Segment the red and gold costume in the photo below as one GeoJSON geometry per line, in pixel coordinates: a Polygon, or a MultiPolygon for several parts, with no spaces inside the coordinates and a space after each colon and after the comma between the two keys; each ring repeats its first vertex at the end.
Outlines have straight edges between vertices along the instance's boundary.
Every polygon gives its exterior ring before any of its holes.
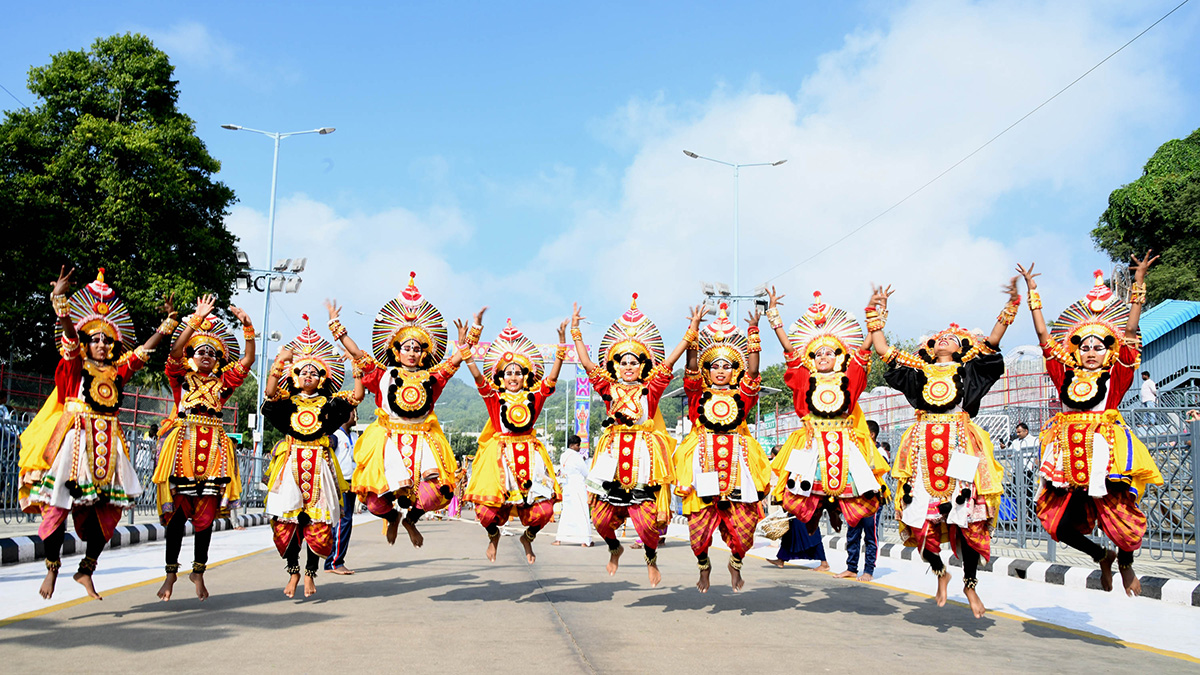
{"type": "Polygon", "coordinates": [[[1090,553],[1097,562],[1105,557],[1104,549],[1086,538],[1097,524],[1118,548],[1118,563],[1123,567],[1132,566],[1132,552],[1139,549],[1148,523],[1138,504],[1147,484],[1162,485],[1163,478],[1144,444],[1135,435],[1116,408],[1135,379],[1140,359],[1139,341],[1123,339],[1130,307],[1113,296],[1097,270],[1094,286],[1085,298],[1067,308],[1051,328],[1050,335],[1042,347],[1048,373],[1059,393],[1064,409],[1049,421],[1040,435],[1042,454],[1040,473],[1045,482],[1037,500],[1038,515],[1045,529],[1054,539],[1090,553]],[[1092,371],[1083,367],[1077,352],[1081,342],[1094,336],[1108,347],[1102,366],[1092,371]]]}
{"type": "Polygon", "coordinates": [[[779,478],[773,495],[788,512],[815,532],[822,508],[837,507],[851,528],[878,510],[881,485],[888,470],[887,462],[878,451],[867,427],[858,399],[865,389],[870,365],[870,346],[863,347],[863,334],[859,323],[842,309],[830,307],[822,301],[819,292],[814,294],[814,302],[788,332],[792,350],[786,358],[785,382],[792,391],[795,409],[804,425],[790,436],[772,462],[772,469],[779,478]],[[833,349],[835,361],[832,372],[819,372],[816,363],[817,352],[824,348],[833,349]]]}
{"type": "Polygon", "coordinates": [[[917,548],[940,576],[946,572],[939,555],[943,543],[949,544],[964,562],[964,580],[973,589],[978,558],[989,559],[991,535],[1002,494],[1003,467],[994,459],[991,438],[972,419],[978,412],[982,399],[1004,372],[1003,356],[983,338],[953,324],[936,335],[915,355],[891,348],[883,359],[890,366],[885,378],[889,386],[900,391],[916,410],[916,421],[904,434],[893,459],[892,475],[899,482],[895,503],[903,544],[917,548]],[[952,336],[960,346],[952,361],[937,363],[932,356],[934,345],[945,336],[952,336]],[[974,472],[957,473],[957,466],[975,464],[974,472]]]}
{"type": "MultiPolygon", "coordinates": [[[[55,389],[21,437],[19,499],[24,512],[42,514],[39,536],[47,543],[53,536],[60,547],[67,514],[73,514],[77,533],[88,541],[88,554],[79,571],[90,574],[105,543],[110,539],[125,509],[132,509],[143,490],[129,456],[129,450],[119,418],[123,387],[150,358],[147,349],[136,345],[129,309],[105,281],[102,268],[96,280],[75,292],[66,302],[66,312],[80,339],[71,341],[58,329],[61,358],[55,372],[55,389]],[[83,343],[99,333],[111,340],[108,360],[93,361],[83,343]]],[[[57,565],[57,549],[52,558],[48,551],[46,560],[57,565]]]]}
{"type": "Polygon", "coordinates": [[[329,443],[329,436],[349,420],[357,403],[350,392],[339,391],[344,377],[344,365],[331,344],[306,325],[299,336],[286,346],[292,351],[292,362],[278,384],[277,396],[262,403],[262,415],[286,437],[274,446],[268,472],[266,510],[271,517],[275,546],[288,563],[288,573],[299,574],[298,557],[302,541],[308,545],[309,553],[306,574],[315,576],[319,557],[329,556],[333,545],[332,525],[340,519],[343,494],[348,488],[329,443]],[[302,369],[311,364],[321,376],[319,387],[311,396],[302,392],[295,383],[302,369]]]}
{"type": "Polygon", "coordinates": [[[604,430],[597,441],[586,485],[593,524],[612,550],[620,546],[615,533],[629,517],[645,549],[647,561],[654,561],[661,529],[670,519],[670,486],[675,478],[672,457],[675,442],[667,434],[659,407],[660,400],[673,376],[665,362],[664,344],[658,328],[637,307],[635,294],[630,309],[608,328],[599,345],[598,364],[587,374],[594,389],[604,400],[608,419],[604,430]],[[639,379],[628,383],[619,378],[616,367],[622,357],[630,354],[637,357],[642,367],[639,379]],[[598,465],[613,467],[611,474],[600,476],[594,471],[598,465]]]}
{"type": "Polygon", "coordinates": [[[699,371],[685,371],[684,385],[692,431],[679,445],[674,455],[676,491],[682,498],[682,513],[687,517],[692,549],[702,570],[711,568],[708,553],[714,532],[719,529],[732,554],[730,565],[735,569],[740,568],[742,559],[752,546],[755,528],[763,516],[761,502],[769,486],[771,471],[765,452],[747,429],[746,419],[758,400],[762,377],[750,378],[745,374],[749,342],[728,317],[723,304],[716,320],[699,332],[699,371]],[[729,386],[717,386],[710,381],[709,369],[714,362],[723,360],[733,365],[733,374],[729,386]]]}
{"type": "Polygon", "coordinates": [[[527,529],[523,536],[532,541],[540,529],[553,518],[553,505],[561,499],[561,492],[547,451],[535,432],[536,422],[547,399],[554,391],[555,381],[544,379],[542,357],[536,346],[510,323],[491,344],[483,360],[484,381],[477,384],[489,417],[479,438],[479,448],[472,465],[472,473],[465,492],[465,499],[475,504],[476,520],[492,535],[509,520],[514,511],[527,529]],[[516,391],[505,390],[502,380],[506,366],[517,364],[526,375],[523,389],[516,391]]]}
{"type": "Polygon", "coordinates": [[[445,386],[458,369],[450,360],[442,361],[447,349],[447,334],[442,315],[417,289],[413,272],[407,286],[398,298],[391,300],[380,309],[374,324],[372,346],[374,358],[364,357],[364,386],[376,397],[376,418],[360,436],[355,446],[355,468],[352,487],[373,514],[391,520],[399,516],[396,507],[411,509],[406,518],[414,523],[426,512],[445,509],[453,493],[457,464],[449,443],[433,409],[445,386]],[[418,368],[410,369],[400,364],[400,348],[407,342],[415,342],[423,352],[418,368]]]}
{"type": "Polygon", "coordinates": [[[227,324],[218,317],[209,316],[201,320],[186,319],[175,332],[179,337],[188,321],[197,324],[187,342],[184,359],[168,358],[165,370],[176,406],[158,434],[163,440],[153,480],[156,485],[161,520],[165,526],[177,510],[193,521],[194,531],[207,530],[221,510],[236,507],[240,496],[241,484],[233,443],[225,431],[221,414],[225,403],[245,380],[248,371],[238,362],[240,348],[227,324]],[[202,345],[210,346],[218,352],[218,368],[208,374],[200,374],[187,354],[202,345]]]}

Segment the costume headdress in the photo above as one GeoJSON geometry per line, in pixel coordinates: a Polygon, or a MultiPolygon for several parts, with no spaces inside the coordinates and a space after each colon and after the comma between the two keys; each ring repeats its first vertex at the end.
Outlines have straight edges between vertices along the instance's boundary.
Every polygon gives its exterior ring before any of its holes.
{"type": "Polygon", "coordinates": [[[409,340],[415,340],[423,346],[430,366],[442,360],[446,352],[448,337],[443,317],[437,308],[424,299],[415,284],[415,272],[410,272],[409,283],[397,298],[390,300],[377,312],[372,335],[372,349],[376,360],[384,363],[390,350],[398,362],[400,346],[409,340]]]}
{"type": "Polygon", "coordinates": [[[322,337],[308,325],[309,317],[304,313],[306,325],[299,335],[285,346],[292,351],[292,359],[289,374],[293,382],[303,367],[312,365],[325,374],[320,384],[327,378],[333,390],[340,390],[345,374],[344,357],[337,352],[332,343],[322,337]]]}
{"type": "MultiPolygon", "coordinates": [[[[240,347],[227,323],[219,317],[210,315],[203,320],[198,328],[194,329],[184,348],[193,350],[203,345],[208,345],[215,349],[225,361],[236,361],[240,356],[240,347]]],[[[193,315],[189,315],[177,328],[172,339],[177,339],[193,315]]]]}
{"type": "Polygon", "coordinates": [[[520,330],[514,327],[509,319],[506,327],[492,343],[483,358],[484,374],[496,387],[497,375],[502,373],[508,365],[515,363],[523,367],[533,375],[532,382],[540,381],[543,376],[543,363],[541,354],[534,343],[527,338],[520,330]]]}
{"type": "Polygon", "coordinates": [[[1104,366],[1108,366],[1117,353],[1112,347],[1124,334],[1126,324],[1130,314],[1129,306],[1119,300],[1105,284],[1102,271],[1098,270],[1094,274],[1094,284],[1085,297],[1067,307],[1051,327],[1051,335],[1073,358],[1082,341],[1089,337],[1097,337],[1110,347],[1104,366]]]}
{"type": "Polygon", "coordinates": [[[598,354],[600,361],[606,364],[624,354],[632,353],[644,356],[652,366],[665,360],[665,349],[662,337],[655,324],[638,309],[636,302],[638,295],[633,293],[630,309],[609,327],[599,343],[598,354]]]}
{"type": "Polygon", "coordinates": [[[727,303],[720,303],[717,319],[700,331],[699,338],[699,364],[706,382],[709,377],[708,370],[712,363],[719,360],[729,361],[733,366],[733,376],[730,383],[737,384],[745,368],[749,345],[747,338],[727,316],[727,303]]]}
{"type": "MultiPolygon", "coordinates": [[[[71,295],[68,302],[68,315],[78,333],[90,335],[100,331],[114,340],[113,351],[110,356],[118,354],[118,349],[129,351],[136,347],[133,322],[129,309],[117,295],[114,289],[104,282],[105,268],[99,268],[96,280],[84,286],[71,295]]],[[[61,340],[61,324],[56,323],[56,335],[61,340]]]]}
{"type": "Polygon", "coordinates": [[[814,302],[798,320],[792,325],[788,335],[793,348],[800,353],[802,361],[807,369],[814,372],[816,368],[814,357],[816,351],[822,347],[829,347],[840,353],[836,356],[835,370],[840,371],[845,369],[850,352],[858,350],[863,342],[863,334],[861,326],[853,316],[843,309],[831,307],[822,301],[821,294],[818,290],[814,294],[814,302]]]}
{"type": "Polygon", "coordinates": [[[963,328],[956,323],[951,323],[947,328],[922,339],[923,343],[916,353],[931,364],[935,361],[934,348],[941,339],[948,337],[955,339],[961,347],[955,354],[957,362],[965,363],[979,355],[982,351],[986,339],[981,333],[963,328]]]}

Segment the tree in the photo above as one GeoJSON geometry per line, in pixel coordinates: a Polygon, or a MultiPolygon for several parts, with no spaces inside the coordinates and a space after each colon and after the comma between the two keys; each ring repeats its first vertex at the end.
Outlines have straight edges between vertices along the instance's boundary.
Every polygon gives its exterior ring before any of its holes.
{"type": "Polygon", "coordinates": [[[41,371],[51,369],[56,358],[52,316],[48,299],[49,284],[63,265],[76,268],[75,287],[91,281],[100,267],[132,311],[139,338],[144,340],[162,318],[156,308],[168,293],[174,293],[177,307],[188,307],[200,292],[214,292],[226,303],[236,274],[235,239],[222,222],[235,198],[233,191],[212,177],[221,168],[195,133],[195,123],[176,108],[178,93],[169,58],[142,35],[127,34],[99,39],[86,51],[68,51],[52,56],[50,65],[31,67],[27,86],[40,101],[33,107],[8,112],[0,124],[0,232],[6,245],[0,270],[0,357],[41,371]]]}
{"type": "Polygon", "coordinates": [[[1150,303],[1170,298],[1200,300],[1200,171],[1200,128],[1186,138],[1171,140],[1161,146],[1147,162],[1142,177],[1110,193],[1109,204],[1091,235],[1097,247],[1119,263],[1129,263],[1131,254],[1141,254],[1150,249],[1161,256],[1161,260],[1147,275],[1147,296],[1150,303]]]}

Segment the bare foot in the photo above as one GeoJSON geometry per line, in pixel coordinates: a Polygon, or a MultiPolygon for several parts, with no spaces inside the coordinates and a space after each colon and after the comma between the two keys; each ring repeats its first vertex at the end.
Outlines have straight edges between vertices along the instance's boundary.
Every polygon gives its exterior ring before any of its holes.
{"type": "Polygon", "coordinates": [[[1140,596],[1141,590],[1140,580],[1135,573],[1132,568],[1121,568],[1120,571],[1124,588],[1128,596],[1135,597],[1140,596]]]}
{"type": "Polygon", "coordinates": [[[99,593],[95,590],[91,575],[77,573],[73,575],[73,579],[78,583],[83,586],[89,597],[98,600],[102,600],[103,599],[99,593]]]}
{"type": "Polygon", "coordinates": [[[203,573],[192,572],[189,577],[189,580],[192,581],[195,587],[197,597],[201,601],[203,601],[209,597],[209,593],[205,585],[203,573]]]}
{"type": "Polygon", "coordinates": [[[355,572],[349,569],[343,565],[340,565],[331,569],[327,570],[328,572],[339,575],[353,575],[355,572]]]}
{"type": "Polygon", "coordinates": [[[58,570],[50,570],[48,569],[44,580],[39,590],[39,594],[45,599],[50,599],[54,591],[58,573],[58,570]]]}
{"type": "Polygon", "coordinates": [[[561,544],[561,542],[557,540],[556,540],[552,542],[551,545],[556,546],[560,546],[561,544]]]}
{"type": "Polygon", "coordinates": [[[948,589],[948,585],[950,580],[950,576],[948,573],[942,575],[937,578],[938,584],[938,589],[935,597],[937,606],[940,607],[944,607],[947,601],[948,589]]]}
{"type": "Polygon", "coordinates": [[[738,569],[734,568],[731,563],[728,567],[731,577],[731,585],[734,592],[739,592],[744,586],[744,581],[738,569]]]}
{"type": "Polygon", "coordinates": [[[782,560],[778,559],[769,559],[766,561],[778,568],[783,568],[786,566],[786,562],[782,560]]]}
{"type": "Polygon", "coordinates": [[[647,565],[649,580],[652,587],[657,587],[661,581],[662,575],[656,564],[649,564],[647,565]]]}
{"type": "Polygon", "coordinates": [[[817,568],[814,568],[814,571],[820,572],[829,571],[830,567],[827,561],[821,561],[817,568]]]}
{"type": "Polygon", "coordinates": [[[700,571],[698,582],[696,586],[701,593],[707,593],[710,586],[709,577],[710,579],[711,568],[700,571]]]}
{"type": "Polygon", "coordinates": [[[636,540],[632,545],[631,543],[631,549],[637,550],[643,548],[643,544],[640,540],[636,540]]]}
{"type": "Polygon", "coordinates": [[[964,588],[964,593],[968,599],[970,607],[976,619],[982,618],[986,612],[984,605],[976,592],[974,588],[964,588]]]}
{"type": "Polygon", "coordinates": [[[869,573],[865,573],[857,577],[858,582],[869,582],[873,580],[873,575],[869,573]]]}
{"type": "Polygon", "coordinates": [[[177,573],[167,573],[163,583],[156,595],[163,601],[170,601],[172,594],[174,585],[177,579],[177,573]]]}
{"type": "Polygon", "coordinates": [[[610,559],[606,566],[606,570],[610,576],[614,576],[618,569],[619,565],[619,560],[624,551],[624,547],[619,545],[617,549],[610,551],[610,559]]]}
{"type": "Polygon", "coordinates": [[[852,578],[856,577],[856,573],[850,570],[846,570],[842,572],[834,575],[834,578],[844,579],[845,578],[852,578]]]}
{"type": "Polygon", "coordinates": [[[528,564],[534,564],[536,561],[536,556],[534,553],[532,545],[532,541],[528,540],[525,536],[520,536],[519,539],[525,551],[528,564]]]}
{"type": "Polygon", "coordinates": [[[1099,563],[1101,574],[1101,584],[1103,590],[1111,592],[1113,588],[1113,573],[1112,568],[1117,556],[1115,551],[1107,550],[1104,557],[1099,563]]]}
{"type": "Polygon", "coordinates": [[[390,545],[394,545],[397,538],[398,530],[401,518],[397,515],[397,517],[390,521],[386,522],[384,531],[386,540],[390,545]]]}
{"type": "Polygon", "coordinates": [[[489,535],[489,542],[486,551],[486,556],[490,562],[495,562],[497,557],[497,549],[501,534],[498,532],[494,535],[489,535]]]}
{"type": "Polygon", "coordinates": [[[410,541],[415,548],[420,548],[423,544],[423,536],[417,529],[416,525],[405,518],[402,523],[409,537],[410,541]]]}
{"type": "Polygon", "coordinates": [[[297,587],[300,581],[300,574],[291,574],[289,580],[284,589],[284,595],[289,598],[293,598],[297,587]]]}
{"type": "Polygon", "coordinates": [[[304,594],[306,598],[316,594],[317,590],[314,576],[306,575],[304,577],[304,594]]]}

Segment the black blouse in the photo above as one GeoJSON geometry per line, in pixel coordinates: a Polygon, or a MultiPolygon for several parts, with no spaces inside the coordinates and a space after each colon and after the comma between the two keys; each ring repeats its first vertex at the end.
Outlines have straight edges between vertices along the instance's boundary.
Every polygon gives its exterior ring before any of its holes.
{"type": "Polygon", "coordinates": [[[350,419],[354,407],[346,398],[330,397],[321,408],[317,418],[319,426],[315,432],[301,433],[292,426],[292,415],[298,411],[298,406],[293,400],[300,395],[285,399],[264,401],[261,408],[262,413],[268,422],[282,433],[304,442],[311,442],[331,434],[350,419]]]}
{"type": "Polygon", "coordinates": [[[893,363],[885,374],[885,380],[890,387],[901,392],[915,409],[927,412],[941,413],[950,411],[957,405],[961,405],[964,411],[973,418],[978,412],[983,398],[1004,373],[1004,362],[1002,354],[998,353],[981,355],[961,365],[954,377],[954,381],[958,388],[958,396],[947,405],[938,406],[926,401],[923,393],[927,380],[924,370],[893,363]]]}

